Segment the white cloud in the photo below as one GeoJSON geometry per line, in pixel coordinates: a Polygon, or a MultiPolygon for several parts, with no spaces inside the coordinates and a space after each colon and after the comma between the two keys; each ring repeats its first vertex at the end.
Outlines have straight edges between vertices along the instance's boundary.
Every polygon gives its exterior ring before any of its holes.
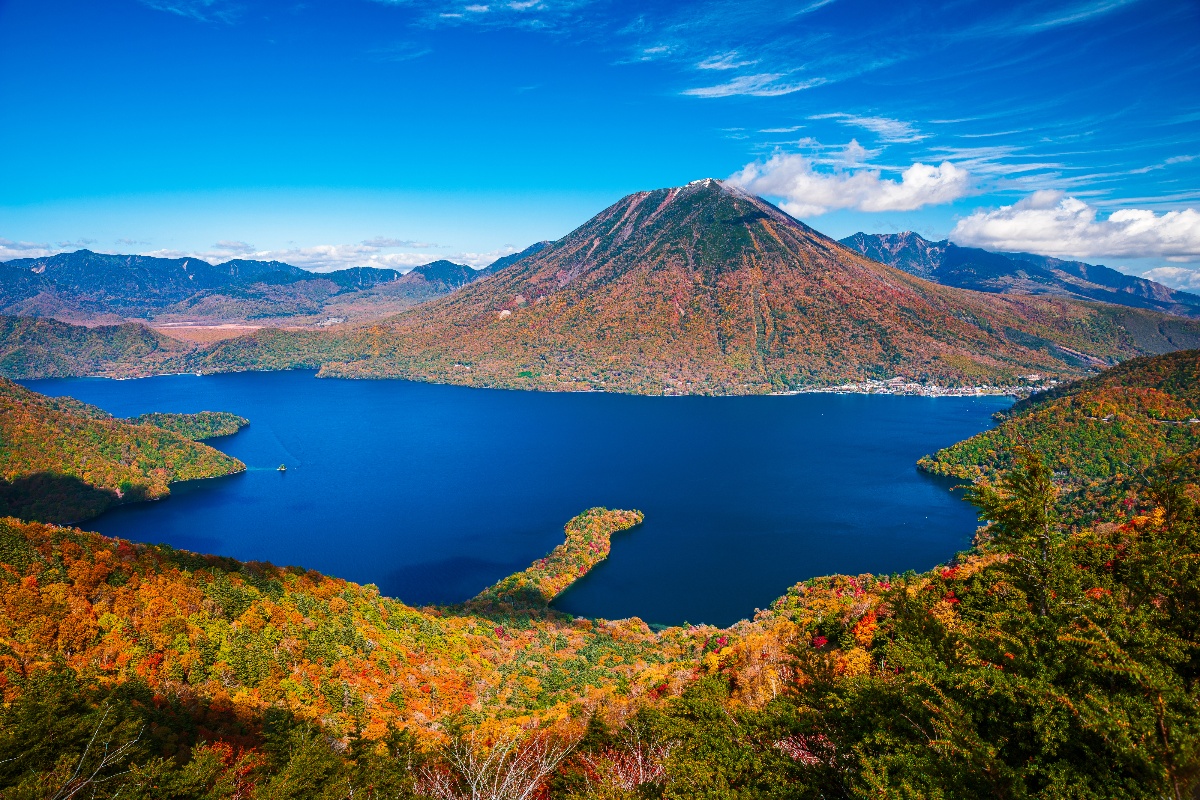
{"type": "Polygon", "coordinates": [[[957,243],[1003,251],[1025,251],[1061,257],[1200,257],[1200,213],[1192,208],[1158,214],[1150,210],[1130,208],[1117,210],[1103,220],[1097,219],[1097,209],[1083,201],[1056,191],[1045,190],[1037,192],[1016,204],[991,211],[977,211],[957,223],[950,237],[957,243]]]}
{"type": "Polygon", "coordinates": [[[684,95],[706,98],[737,96],[747,96],[768,97],[785,95],[817,86],[825,82],[825,79],[818,78],[797,82],[784,82],[785,75],[781,73],[762,73],[737,77],[725,83],[706,87],[700,87],[684,90],[684,95]]]}
{"type": "MultiPolygon", "coordinates": [[[[915,163],[902,172],[899,180],[884,179],[878,170],[863,168],[836,169],[830,172],[816,171],[810,158],[801,155],[778,153],[765,162],[751,163],[729,178],[729,182],[756,194],[782,198],[781,208],[794,216],[814,216],[836,209],[856,209],[862,211],[899,211],[952,202],[969,193],[969,173],[947,161],[937,166],[915,163]]],[[[846,158],[860,158],[864,149],[847,146],[846,158]]]]}
{"type": "Polygon", "coordinates": [[[808,117],[813,120],[833,119],[845,125],[859,127],[873,132],[882,140],[895,143],[910,143],[919,141],[927,137],[917,131],[912,124],[904,121],[882,117],[861,116],[845,113],[828,113],[808,117]]]}
{"type": "Polygon", "coordinates": [[[1200,268],[1194,267],[1185,267],[1163,266],[1144,271],[1141,276],[1175,288],[1193,291],[1200,291],[1200,268]]]}

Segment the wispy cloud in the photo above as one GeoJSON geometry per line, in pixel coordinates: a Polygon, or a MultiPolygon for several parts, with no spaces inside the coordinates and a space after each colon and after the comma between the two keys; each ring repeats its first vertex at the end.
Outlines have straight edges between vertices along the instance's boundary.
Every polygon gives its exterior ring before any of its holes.
{"type": "Polygon", "coordinates": [[[438,248],[438,244],[413,240],[401,239],[378,236],[360,243],[367,247],[382,249],[399,248],[424,249],[438,248]]]}
{"type": "Polygon", "coordinates": [[[1024,24],[1013,26],[1013,32],[1021,33],[1038,32],[1080,23],[1105,15],[1138,2],[1138,0],[1108,0],[1104,2],[1095,2],[1095,0],[1089,0],[1061,10],[1052,10],[1024,24]]]}
{"type": "Polygon", "coordinates": [[[411,42],[399,42],[394,44],[369,50],[368,54],[372,59],[382,62],[403,62],[413,60],[432,53],[431,48],[411,42]]]}
{"type": "Polygon", "coordinates": [[[736,50],[716,55],[710,56],[696,64],[697,69],[708,70],[726,70],[737,69],[758,64],[757,60],[740,58],[736,50]]]}
{"type": "MultiPolygon", "coordinates": [[[[815,216],[837,209],[852,209],[869,212],[914,210],[925,206],[949,203],[966,195],[970,190],[969,173],[948,161],[936,166],[916,162],[903,171],[898,180],[884,178],[879,170],[864,167],[827,170],[817,170],[812,159],[804,155],[778,153],[766,161],[749,164],[729,178],[729,182],[751,192],[781,199],[783,209],[794,216],[815,216]]],[[[862,153],[854,151],[851,157],[861,159],[862,153]]]]}
{"type": "Polygon", "coordinates": [[[272,249],[254,249],[234,248],[229,245],[244,245],[239,242],[223,242],[206,251],[162,249],[142,254],[167,258],[197,258],[216,264],[236,258],[283,262],[319,273],[360,266],[395,269],[402,272],[441,258],[477,267],[485,266],[501,256],[516,252],[516,248],[507,247],[493,252],[458,252],[441,255],[417,252],[393,252],[398,248],[418,249],[436,247],[429,243],[379,237],[356,244],[323,244],[272,249]]]}
{"type": "Polygon", "coordinates": [[[1046,190],[1035,193],[1017,203],[990,211],[977,211],[957,223],[950,237],[957,243],[1004,251],[1026,251],[1049,255],[1081,258],[1109,256],[1122,257],[1167,257],[1200,258],[1200,213],[1191,208],[1157,214],[1153,210],[1131,208],[1119,209],[1101,221],[1095,207],[1076,197],[1065,196],[1062,192],[1046,190]]]}
{"type": "Polygon", "coordinates": [[[238,254],[247,254],[255,252],[256,248],[252,245],[243,241],[231,240],[222,240],[215,243],[213,247],[216,251],[225,253],[238,254]]]}
{"type": "Polygon", "coordinates": [[[814,120],[832,119],[848,126],[860,127],[877,135],[882,141],[894,143],[911,143],[920,141],[928,137],[919,132],[912,123],[886,117],[872,116],[863,116],[841,112],[813,115],[808,118],[814,120]]]}
{"type": "Polygon", "coordinates": [[[152,9],[203,22],[213,22],[232,23],[236,21],[241,14],[241,6],[227,0],[139,0],[142,4],[152,9]]]}
{"type": "Polygon", "coordinates": [[[705,98],[717,98],[735,96],[775,97],[789,94],[818,86],[825,82],[823,78],[817,78],[801,81],[788,81],[786,75],[778,73],[762,73],[750,75],[740,76],[724,83],[712,86],[692,88],[682,91],[683,95],[705,98]]]}

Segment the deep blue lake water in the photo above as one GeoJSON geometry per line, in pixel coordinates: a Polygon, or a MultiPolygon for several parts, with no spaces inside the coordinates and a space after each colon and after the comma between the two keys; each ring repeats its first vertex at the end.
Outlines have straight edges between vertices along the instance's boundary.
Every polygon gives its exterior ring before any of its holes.
{"type": "Polygon", "coordinates": [[[460,601],[545,554],[562,540],[561,526],[573,515],[591,506],[642,509],[646,524],[615,537],[611,556],[558,600],[555,606],[578,615],[617,618],[636,615],[651,623],[731,623],[768,604],[798,580],[829,573],[895,572],[928,569],[968,546],[976,525],[973,510],[942,481],[920,474],[913,465],[919,457],[990,427],[990,414],[1009,405],[1009,399],[816,395],[721,398],[562,394],[485,390],[407,382],[316,379],[309,371],[161,377],[137,380],[72,379],[25,382],[38,392],[76,397],[122,417],[154,411],[229,410],[252,420],[248,429],[210,443],[248,464],[247,474],[180,486],[165,501],[119,508],[85,524],[101,533],[244,559],[302,566],[366,584],[413,604],[460,601]]]}

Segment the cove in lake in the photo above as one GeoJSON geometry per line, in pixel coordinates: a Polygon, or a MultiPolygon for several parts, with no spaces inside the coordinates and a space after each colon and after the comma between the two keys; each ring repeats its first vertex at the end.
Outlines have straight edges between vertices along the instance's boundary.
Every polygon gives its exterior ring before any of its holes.
{"type": "Polygon", "coordinates": [[[562,524],[588,506],[639,509],[647,514],[644,525],[614,537],[611,556],[557,600],[554,607],[583,616],[614,618],[638,616],[651,623],[732,623],[767,605],[800,579],[832,573],[897,572],[928,569],[969,546],[976,524],[973,509],[949,491],[951,483],[917,472],[916,459],[990,427],[990,414],[1011,404],[1008,398],[932,398],[848,395],[721,397],[644,397],[591,393],[565,394],[473,389],[411,382],[315,379],[311,371],[158,377],[138,380],[60,379],[24,382],[38,392],[76,397],[122,417],[148,412],[230,411],[252,420],[243,432],[210,443],[249,465],[244,475],[175,486],[167,501],[121,507],[83,526],[110,535],[243,559],[301,566],[362,583],[412,604],[459,602],[545,554],[562,541],[562,524]]]}

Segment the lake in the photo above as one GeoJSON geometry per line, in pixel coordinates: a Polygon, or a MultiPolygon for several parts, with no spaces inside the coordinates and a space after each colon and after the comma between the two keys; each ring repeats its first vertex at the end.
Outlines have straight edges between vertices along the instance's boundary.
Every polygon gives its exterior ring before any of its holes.
{"type": "Polygon", "coordinates": [[[458,602],[542,556],[562,541],[562,524],[589,506],[644,510],[646,524],[615,536],[611,556],[555,602],[555,607],[582,616],[619,618],[636,615],[651,623],[732,623],[765,606],[799,580],[823,574],[925,570],[969,546],[976,524],[974,510],[950,491],[951,483],[918,473],[916,459],[989,427],[991,414],[1010,405],[1007,398],[934,398],[844,395],[725,397],[641,397],[594,393],[544,393],[475,389],[410,382],[321,379],[300,371],[159,377],[138,380],[60,379],[23,382],[38,392],[76,397],[122,417],[153,411],[231,411],[252,420],[248,429],[210,443],[249,465],[246,474],[177,486],[166,501],[117,508],[83,526],[110,535],[243,559],[302,566],[366,584],[413,604],[458,602]]]}

